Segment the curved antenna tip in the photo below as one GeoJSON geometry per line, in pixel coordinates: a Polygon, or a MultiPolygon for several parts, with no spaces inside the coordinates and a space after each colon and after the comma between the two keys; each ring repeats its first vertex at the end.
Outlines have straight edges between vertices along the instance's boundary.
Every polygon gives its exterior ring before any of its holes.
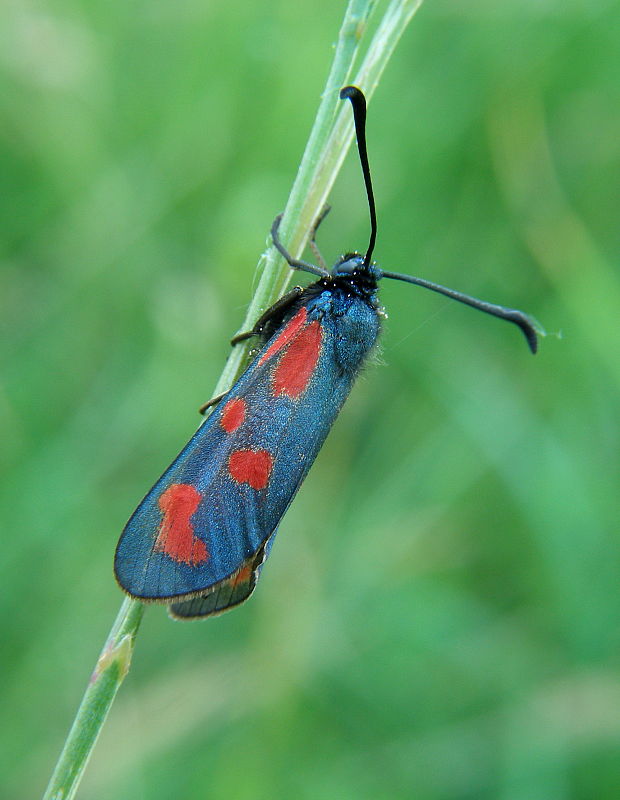
{"type": "Polygon", "coordinates": [[[346,99],[361,98],[365,102],[365,97],[362,91],[357,87],[353,85],[347,85],[341,89],[339,95],[340,99],[346,99]]]}

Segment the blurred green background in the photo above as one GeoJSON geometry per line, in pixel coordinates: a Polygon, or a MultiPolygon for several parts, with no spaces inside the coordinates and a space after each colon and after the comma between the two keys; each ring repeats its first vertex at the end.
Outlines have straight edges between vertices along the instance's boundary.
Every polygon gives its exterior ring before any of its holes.
{"type": "MultiPolygon", "coordinates": [[[[161,607],[147,610],[129,677],[119,694],[85,777],[79,798],[166,800],[170,798],[419,798],[423,800],[605,798],[620,797],[620,546],[618,540],[619,383],[618,184],[620,158],[620,4],[601,0],[546,0],[526,2],[427,0],[401,42],[370,107],[368,136],[380,218],[376,258],[385,268],[417,274],[536,315],[550,333],[533,359],[518,331],[430,293],[386,281],[381,295],[389,313],[379,355],[364,373],[289,514],[252,601],[240,609],[206,623],[172,624],[161,607]]],[[[0,388],[2,488],[2,703],[0,796],[14,800],[40,795],[122,597],[111,575],[116,538],[138,500],[193,432],[228,353],[228,339],[241,323],[273,216],[283,208],[314,116],[345,3],[338,2],[69,1],[7,3],[1,13],[2,382],[0,388]]],[[[319,236],[328,258],[367,243],[368,224],[359,168],[351,155],[331,197],[333,209],[319,236]]]]}

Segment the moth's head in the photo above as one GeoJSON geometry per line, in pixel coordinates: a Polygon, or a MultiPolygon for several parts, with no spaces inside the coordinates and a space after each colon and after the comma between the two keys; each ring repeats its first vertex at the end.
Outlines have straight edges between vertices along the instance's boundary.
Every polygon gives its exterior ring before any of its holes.
{"type": "Polygon", "coordinates": [[[373,263],[366,265],[364,255],[355,252],[343,255],[333,267],[331,271],[331,276],[335,278],[339,277],[352,278],[360,281],[364,279],[371,283],[375,283],[382,277],[382,273],[373,263]]]}

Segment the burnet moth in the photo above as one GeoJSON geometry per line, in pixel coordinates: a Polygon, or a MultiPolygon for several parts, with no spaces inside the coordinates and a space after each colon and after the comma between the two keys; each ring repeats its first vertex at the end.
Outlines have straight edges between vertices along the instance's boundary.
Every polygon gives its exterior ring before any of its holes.
{"type": "MultiPolygon", "coordinates": [[[[295,287],[262,315],[252,331],[235,337],[234,342],[256,335],[262,344],[250,365],[228,392],[213,404],[217,406],[138,506],[122,533],[115,555],[115,575],[122,589],[137,600],[168,603],[171,616],[178,619],[204,618],[222,612],[245,601],[253,591],[280,522],[319,451],[362,366],[379,336],[382,312],[378,297],[378,280],[390,278],[425,287],[521,327],[532,353],[538,348],[534,322],[520,311],[487,303],[419,278],[381,270],[371,260],[376,238],[376,215],[365,138],[366,102],[361,90],[347,85],[339,94],[352,102],[359,155],[370,209],[371,235],[365,255],[351,252],[341,257],[331,270],[292,258],[278,236],[280,217],[276,218],[271,230],[273,243],[292,268],[314,274],[319,279],[305,288],[295,287]]],[[[314,236],[320,220],[315,225],[310,241],[315,251],[314,236]]]]}

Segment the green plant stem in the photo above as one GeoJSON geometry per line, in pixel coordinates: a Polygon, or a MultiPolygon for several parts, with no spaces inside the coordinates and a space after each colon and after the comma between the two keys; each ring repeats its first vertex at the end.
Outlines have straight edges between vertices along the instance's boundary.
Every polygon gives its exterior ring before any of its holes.
{"type": "MultiPolygon", "coordinates": [[[[334,57],[312,130],[280,225],[280,234],[293,256],[300,256],[307,242],[308,233],[324,204],[352,141],[353,128],[350,112],[338,99],[339,89],[348,82],[376,0],[350,0],[337,41],[334,57]]],[[[129,669],[135,639],[145,607],[140,602],[125,598],[96,666],[44,796],[44,800],[69,800],[75,796],[81,777],[118,689],[129,669]]],[[[381,19],[354,81],[365,93],[369,101],[400,36],[423,0],[392,0],[381,19]]],[[[251,329],[254,321],[284,292],[292,271],[274,247],[270,246],[260,259],[261,277],[241,330],[251,329]]],[[[227,391],[246,366],[251,344],[244,342],[234,347],[214,391],[215,396],[227,391]]]]}
{"type": "Polygon", "coordinates": [[[136,635],[143,615],[144,607],[142,603],[125,598],[98,660],[44,796],[44,800],[69,800],[74,797],[83,773],[118,689],[129,669],[136,635]]]}

